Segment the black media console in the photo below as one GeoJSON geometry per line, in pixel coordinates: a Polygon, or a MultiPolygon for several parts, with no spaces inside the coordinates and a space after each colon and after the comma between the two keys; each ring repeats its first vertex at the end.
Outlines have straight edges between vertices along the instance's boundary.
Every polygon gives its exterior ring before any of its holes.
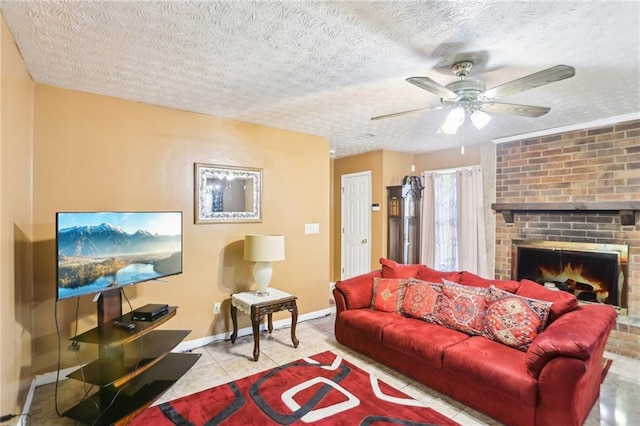
{"type": "Polygon", "coordinates": [[[122,302],[120,289],[116,288],[102,292],[98,304],[98,327],[70,339],[74,341],[97,344],[99,355],[98,359],[71,373],[67,377],[90,383],[99,387],[99,391],[62,414],[85,424],[97,425],[126,424],[134,417],[150,405],[194,365],[201,355],[188,353],[171,353],[172,349],[176,346],[189,334],[191,330],[153,330],[176,315],[177,307],[167,305],[163,313],[141,321],[136,319],[133,313],[122,314],[122,302]],[[114,326],[113,321],[134,325],[133,330],[129,327],[114,326]]]}

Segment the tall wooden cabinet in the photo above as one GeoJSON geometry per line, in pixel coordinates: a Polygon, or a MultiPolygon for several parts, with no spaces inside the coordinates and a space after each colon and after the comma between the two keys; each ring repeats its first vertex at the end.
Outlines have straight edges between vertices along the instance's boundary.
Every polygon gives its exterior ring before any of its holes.
{"type": "Polygon", "coordinates": [[[388,195],[388,220],[387,257],[399,263],[420,263],[420,232],[422,184],[418,176],[409,175],[404,177],[401,185],[387,187],[388,195]]]}
{"type": "Polygon", "coordinates": [[[98,391],[82,400],[77,404],[62,414],[84,424],[97,425],[124,425],[161,395],[195,364],[200,355],[188,353],[174,353],[170,351],[184,339],[191,330],[153,330],[176,315],[177,307],[170,305],[168,313],[152,321],[134,321],[130,312],[122,316],[122,302],[119,288],[103,291],[98,302],[98,326],[71,339],[75,341],[90,343],[98,345],[98,359],[69,374],[68,377],[86,382],[98,387],[98,391]],[[137,326],[133,332],[113,327],[111,322],[115,319],[133,323],[137,326]]]}

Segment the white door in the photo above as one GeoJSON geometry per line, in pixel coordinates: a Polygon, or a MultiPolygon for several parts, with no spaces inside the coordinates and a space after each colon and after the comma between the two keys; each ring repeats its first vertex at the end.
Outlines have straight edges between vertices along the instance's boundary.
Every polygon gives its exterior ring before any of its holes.
{"type": "Polygon", "coordinates": [[[341,254],[341,279],[345,279],[371,271],[371,171],[342,175],[341,180],[342,195],[341,200],[341,225],[342,229],[341,254]]]}

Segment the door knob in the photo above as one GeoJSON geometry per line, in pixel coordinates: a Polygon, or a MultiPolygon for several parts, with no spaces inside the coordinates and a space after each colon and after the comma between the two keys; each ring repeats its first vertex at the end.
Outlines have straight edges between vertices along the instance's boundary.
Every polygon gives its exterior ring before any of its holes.
{"type": "Polygon", "coordinates": [[[362,244],[366,244],[368,242],[366,238],[362,240],[361,243],[362,244]]]}

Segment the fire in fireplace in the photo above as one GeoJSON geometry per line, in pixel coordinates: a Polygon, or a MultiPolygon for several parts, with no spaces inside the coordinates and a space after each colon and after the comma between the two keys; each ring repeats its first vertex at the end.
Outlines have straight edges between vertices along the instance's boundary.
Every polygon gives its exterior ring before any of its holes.
{"type": "Polygon", "coordinates": [[[619,308],[627,308],[626,292],[628,269],[628,246],[624,245],[581,243],[549,241],[513,241],[512,258],[512,279],[528,279],[550,288],[573,293],[580,301],[609,304],[619,308]]]}

